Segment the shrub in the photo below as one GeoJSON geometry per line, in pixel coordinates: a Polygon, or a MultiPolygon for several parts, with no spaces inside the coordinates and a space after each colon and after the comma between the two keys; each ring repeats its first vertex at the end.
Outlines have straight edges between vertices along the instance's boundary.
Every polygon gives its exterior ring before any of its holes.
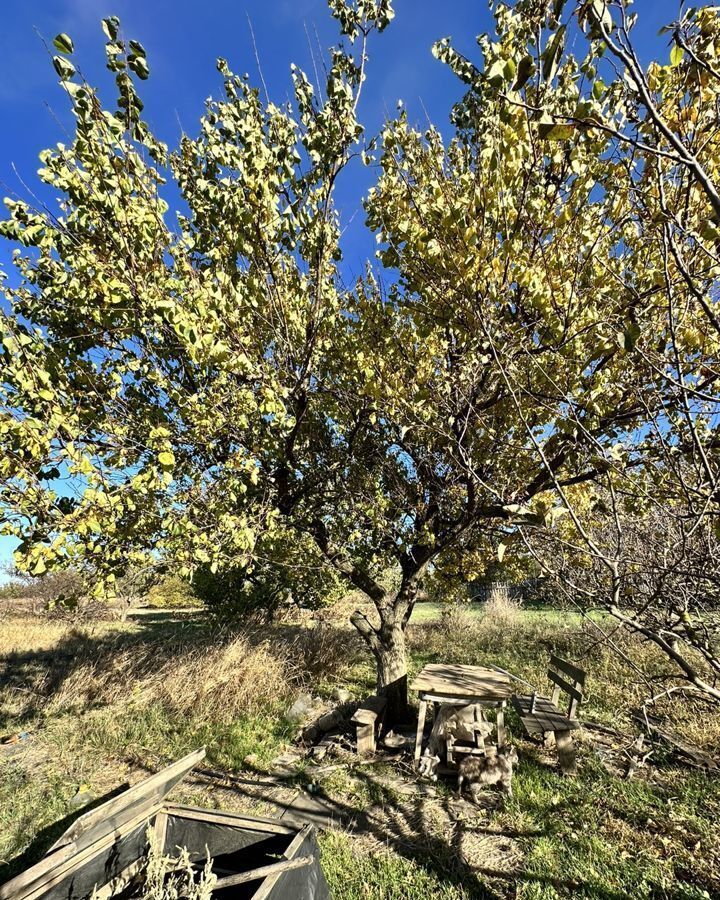
{"type": "Polygon", "coordinates": [[[153,608],[168,609],[177,609],[197,607],[202,605],[192,585],[186,580],[177,576],[167,576],[150,588],[145,599],[148,606],[153,608]]]}
{"type": "Polygon", "coordinates": [[[291,645],[291,657],[298,667],[303,677],[309,676],[313,678],[332,675],[338,677],[348,670],[362,650],[362,645],[359,637],[356,633],[325,623],[317,623],[311,627],[302,629],[291,645]]]}
{"type": "Polygon", "coordinates": [[[454,604],[449,604],[441,612],[438,622],[438,629],[442,635],[448,639],[460,641],[464,639],[470,631],[474,630],[476,626],[475,620],[466,605],[454,604]]]}
{"type": "Polygon", "coordinates": [[[200,567],[193,579],[193,587],[196,594],[212,613],[225,621],[268,621],[273,619],[281,609],[294,606],[306,609],[316,609],[333,602],[344,594],[344,588],[337,575],[323,560],[314,544],[309,538],[285,530],[263,536],[257,544],[254,566],[231,567],[215,572],[208,566],[200,567]]]}

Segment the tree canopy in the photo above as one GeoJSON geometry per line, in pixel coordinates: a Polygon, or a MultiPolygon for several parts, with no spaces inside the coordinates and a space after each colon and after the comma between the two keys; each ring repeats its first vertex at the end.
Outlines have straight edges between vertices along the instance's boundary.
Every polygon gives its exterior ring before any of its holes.
{"type": "Polygon", "coordinates": [[[718,263],[718,12],[711,7],[689,12],[673,26],[670,59],[642,68],[632,48],[628,3],[606,1],[496,4],[497,34],[480,38],[478,66],[441,40],[434,51],[468,87],[453,113],[454,136],[445,141],[436,127],[419,130],[401,113],[368,143],[356,116],[370,40],[394,16],[389,0],[330,0],[343,40],[332,52],[323,94],[294,67],[295,105],[275,105],[219,61],[225,96],[209,102],[197,134],[169,153],[145,125],[137,86],[150,72],[142,45],[125,39],[115,18],[104,20],[108,66],[117,76],[118,107],[111,113],[74,69],[71,38],[58,35],[54,63],[77,120],[74,142],[43,153],[40,178],[59,192],[58,211],[11,199],[1,234],[25,247],[15,257],[21,283],[6,286],[0,366],[0,504],[6,512],[4,530],[23,538],[16,560],[35,575],[58,565],[91,566],[103,591],[123,569],[173,559],[181,572],[252,564],[259,538],[285,528],[311,539],[324,561],[376,603],[376,619],[359,612],[352,619],[377,657],[379,684],[402,699],[405,674],[404,631],[427,568],[451,565],[469,579],[532,529],[555,529],[605,566],[610,575],[603,603],[619,609],[623,566],[593,539],[578,491],[625,489],[634,504],[671,501],[695,517],[717,514],[717,495],[718,263]],[[343,283],[340,216],[333,199],[338,175],[357,152],[378,174],[365,206],[380,252],[355,285],[343,283]],[[173,224],[162,192],[166,178],[177,186],[184,210],[173,224]],[[60,475],[76,479],[77,497],[60,496],[53,484],[60,475]],[[400,569],[400,587],[388,589],[378,576],[391,564],[400,569]],[[570,33],[586,46],[582,60],[565,49],[570,33]]]}

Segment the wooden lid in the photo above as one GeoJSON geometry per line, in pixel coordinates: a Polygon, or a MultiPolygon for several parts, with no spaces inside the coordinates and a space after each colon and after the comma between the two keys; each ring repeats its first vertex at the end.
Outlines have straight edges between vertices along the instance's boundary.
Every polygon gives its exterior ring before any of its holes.
{"type": "Polygon", "coordinates": [[[206,752],[204,747],[194,751],[81,816],[69,827],[50,849],[51,851],[70,843],[74,843],[78,849],[95,841],[106,831],[120,827],[137,813],[141,805],[152,805],[163,800],[191,769],[204,758],[206,752]]]}
{"type": "Polygon", "coordinates": [[[43,893],[43,885],[57,881],[56,874],[81,864],[86,857],[93,855],[93,845],[105,845],[103,838],[111,841],[113,833],[117,838],[140,823],[144,814],[149,820],[175,785],[205,756],[205,748],[200,748],[140,782],[76,819],[41,860],[0,887],[0,900],[19,900],[25,896],[40,897],[43,893]]]}

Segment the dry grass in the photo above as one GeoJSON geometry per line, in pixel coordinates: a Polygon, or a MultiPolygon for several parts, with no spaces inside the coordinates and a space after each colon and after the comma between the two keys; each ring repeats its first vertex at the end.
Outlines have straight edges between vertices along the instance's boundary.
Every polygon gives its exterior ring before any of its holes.
{"type": "Polygon", "coordinates": [[[293,665],[297,678],[305,682],[321,678],[342,679],[362,651],[361,639],[354,630],[339,627],[328,622],[319,621],[306,628],[300,629],[287,646],[286,652],[293,665]]]}
{"type": "Polygon", "coordinates": [[[300,689],[313,689],[317,681],[330,677],[332,681],[340,680],[359,654],[359,639],[351,632],[326,624],[259,632],[212,634],[201,629],[155,641],[136,628],[124,631],[105,623],[92,630],[31,618],[6,622],[0,640],[0,706],[6,720],[29,718],[41,712],[44,716],[118,705],[140,711],[157,703],[172,716],[191,717],[197,722],[231,723],[242,715],[252,715],[285,702],[300,689]]]}
{"type": "MultiPolygon", "coordinates": [[[[451,605],[441,612],[438,619],[409,625],[408,643],[411,654],[420,662],[445,662],[500,666],[547,693],[552,687],[546,678],[550,653],[580,664],[587,673],[586,699],[581,718],[614,726],[629,734],[637,734],[639,727],[632,718],[655,689],[659,694],[668,683],[673,670],[663,653],[650,643],[616,628],[611,619],[601,619],[597,623],[561,615],[520,612],[507,616],[476,615],[464,606],[451,605]],[[612,636],[612,647],[604,640],[598,627],[612,636]]],[[[686,700],[679,695],[659,701],[650,711],[666,719],[679,734],[711,753],[720,756],[720,717],[715,709],[698,699],[686,700]]],[[[519,685],[520,692],[528,689],[519,685]]]]}
{"type": "MultiPolygon", "coordinates": [[[[69,634],[76,630],[66,623],[39,617],[28,617],[19,618],[11,617],[3,618],[0,622],[0,655],[5,656],[12,653],[48,650],[55,646],[69,634]]],[[[96,630],[108,630],[113,627],[108,623],[104,623],[96,630]]]]}
{"type": "MultiPolygon", "coordinates": [[[[61,819],[79,784],[88,783],[96,792],[123,780],[125,766],[155,766],[204,742],[211,766],[236,773],[249,753],[264,767],[294,735],[281,714],[300,689],[322,693],[340,680],[359,695],[372,683],[372,668],[346,616],[357,605],[352,601],[339,610],[294,625],[280,624],[258,632],[213,634],[191,621],[156,630],[150,623],[76,630],[61,624],[27,619],[0,630],[0,708],[15,730],[27,721],[32,737],[0,778],[0,864],[15,855],[46,824],[61,819]]],[[[517,737],[512,738],[522,749],[514,799],[505,805],[491,803],[474,824],[448,819],[444,788],[431,798],[396,796],[361,766],[348,777],[331,772],[320,789],[368,822],[372,840],[332,833],[324,839],[324,866],[339,900],[435,896],[455,900],[481,895],[458,867],[459,860],[500,873],[493,885],[514,884],[512,896],[528,900],[553,900],[567,896],[585,896],[593,900],[630,895],[649,900],[674,879],[693,882],[714,897],[720,854],[715,822],[720,811],[720,794],[709,777],[682,769],[660,756],[628,783],[607,770],[600,746],[590,732],[579,742],[580,776],[572,781],[561,778],[555,770],[556,759],[517,737]],[[584,885],[584,893],[553,893],[555,883],[584,885]]],[[[546,671],[550,651],[582,664],[588,673],[588,696],[581,718],[611,723],[631,734],[630,712],[647,695],[647,685],[576,616],[521,611],[514,619],[475,614],[465,606],[448,606],[441,616],[410,625],[408,639],[413,672],[429,661],[496,664],[547,690],[546,671]]],[[[701,704],[666,701],[659,713],[670,716],[676,729],[712,752],[720,750],[720,718],[701,704]]],[[[619,633],[613,639],[649,675],[661,675],[668,666],[653,647],[619,633]]],[[[702,893],[676,893],[673,897],[699,899],[702,893]]],[[[508,711],[511,731],[518,726],[508,711]]]]}
{"type": "Polygon", "coordinates": [[[510,628],[518,625],[522,615],[522,602],[512,597],[507,591],[499,590],[494,590],[483,606],[483,622],[487,627],[504,628],[510,628]]]}
{"type": "Polygon", "coordinates": [[[436,625],[436,632],[440,642],[444,642],[453,647],[462,646],[469,640],[476,639],[479,627],[477,617],[471,614],[466,605],[449,604],[442,609],[436,625]]]}
{"type": "Polygon", "coordinates": [[[217,645],[205,645],[178,653],[170,647],[158,652],[158,647],[138,643],[126,648],[108,649],[74,668],[51,698],[50,712],[100,704],[109,705],[129,700],[136,709],[159,703],[172,713],[220,722],[230,722],[243,713],[253,713],[273,702],[286,698],[292,689],[291,670],[288,660],[271,651],[267,641],[255,646],[244,636],[236,636],[217,645]]]}

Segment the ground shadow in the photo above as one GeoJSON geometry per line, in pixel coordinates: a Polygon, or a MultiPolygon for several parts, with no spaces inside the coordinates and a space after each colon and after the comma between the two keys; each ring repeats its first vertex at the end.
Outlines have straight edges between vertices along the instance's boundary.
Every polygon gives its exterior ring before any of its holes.
{"type": "Polygon", "coordinates": [[[35,836],[30,844],[17,856],[11,860],[0,865],[0,884],[2,884],[39,861],[68,828],[81,816],[123,792],[129,787],[129,783],[123,783],[110,791],[68,814],[64,817],[40,830],[35,836]]]}
{"type": "MultiPolygon", "coordinates": [[[[320,804],[325,809],[321,816],[332,820],[332,824],[358,837],[366,836],[419,866],[430,875],[463,888],[467,895],[478,900],[506,900],[517,895],[517,887],[523,883],[551,887],[562,897],[591,897],[595,900],[628,900],[635,895],[604,888],[593,882],[552,877],[529,870],[523,864],[503,869],[499,863],[468,863],[462,846],[465,838],[477,834],[526,842],[544,836],[548,831],[536,828],[524,830],[492,827],[485,823],[465,821],[457,814],[455,797],[440,792],[435,802],[451,823],[449,832],[439,834],[428,826],[427,796],[421,793],[403,802],[391,788],[383,787],[367,768],[353,768],[352,776],[375,800],[363,810],[321,792],[309,796],[309,804],[320,804]]],[[[198,769],[193,772],[190,780],[207,785],[222,780],[224,788],[251,801],[258,801],[258,776],[229,776],[211,770],[198,769]]],[[[500,795],[488,795],[488,805],[502,804],[500,795]]],[[[277,810],[284,820],[293,810],[291,803],[287,808],[277,810]]],[[[323,827],[317,816],[311,815],[308,820],[323,827]]],[[[667,900],[681,900],[679,894],[667,894],[667,900]]],[[[269,778],[268,787],[277,786],[277,781],[269,778]]]]}
{"type": "MultiPolygon", "coordinates": [[[[134,630],[112,630],[96,633],[93,628],[73,627],[51,647],[0,654],[0,736],[10,728],[18,731],[46,713],[49,702],[77,672],[92,664],[96,673],[112,675],[117,655],[134,649],[153,653],[148,664],[156,668],[171,659],[182,660],[186,655],[194,654],[205,645],[216,646],[224,639],[231,640],[233,635],[227,631],[220,636],[208,621],[201,616],[145,615],[133,620],[134,630]]],[[[92,698],[85,698],[83,709],[93,708],[92,698]]]]}

